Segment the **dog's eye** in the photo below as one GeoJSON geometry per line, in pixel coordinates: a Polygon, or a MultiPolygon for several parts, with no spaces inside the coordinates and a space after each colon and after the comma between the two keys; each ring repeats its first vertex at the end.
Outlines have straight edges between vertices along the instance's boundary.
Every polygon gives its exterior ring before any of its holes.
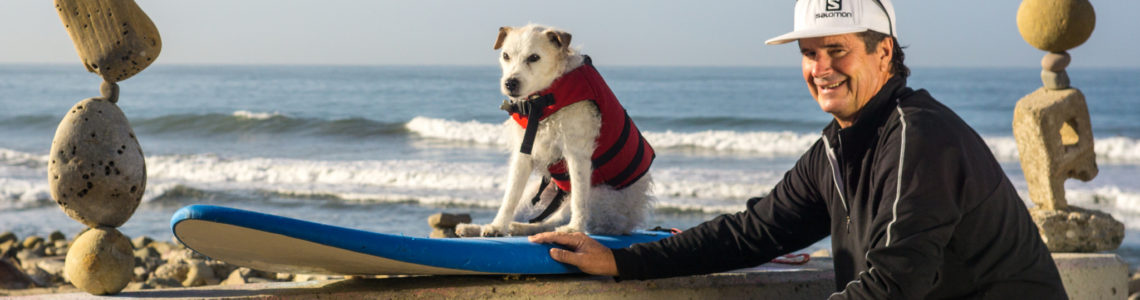
{"type": "Polygon", "coordinates": [[[538,54],[533,54],[528,57],[527,58],[527,62],[530,63],[536,62],[540,60],[540,56],[536,55],[538,54]]]}
{"type": "Polygon", "coordinates": [[[508,54],[504,52],[502,55],[502,59],[505,60],[509,61],[510,60],[510,56],[508,54]]]}

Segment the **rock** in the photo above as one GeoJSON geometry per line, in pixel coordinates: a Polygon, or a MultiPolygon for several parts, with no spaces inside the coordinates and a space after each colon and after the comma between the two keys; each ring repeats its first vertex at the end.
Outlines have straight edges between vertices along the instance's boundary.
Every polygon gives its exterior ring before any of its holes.
{"type": "Polygon", "coordinates": [[[153,242],[146,247],[154,249],[161,256],[165,256],[168,252],[169,253],[179,248],[172,244],[164,242],[153,242]]]}
{"type": "Polygon", "coordinates": [[[42,246],[45,244],[44,239],[38,236],[28,236],[22,243],[22,248],[26,249],[35,248],[42,246]]]}
{"type": "Polygon", "coordinates": [[[458,223],[470,223],[472,219],[469,214],[458,214],[438,213],[433,215],[429,216],[428,221],[430,227],[440,229],[454,229],[458,223]]]}
{"type": "Polygon", "coordinates": [[[40,259],[34,262],[35,267],[36,267],[60,278],[62,278],[64,273],[65,267],[65,257],[61,256],[54,256],[40,259]]]}
{"type": "Polygon", "coordinates": [[[162,278],[155,276],[150,276],[144,283],[144,285],[152,287],[171,288],[178,287],[182,287],[181,282],[170,278],[162,278]]]}
{"type": "Polygon", "coordinates": [[[277,281],[292,281],[294,276],[293,274],[289,273],[276,273],[276,275],[274,279],[277,281]]]}
{"type": "Polygon", "coordinates": [[[106,226],[119,227],[129,219],[138,205],[145,189],[146,173],[143,153],[126,117],[116,105],[98,98],[89,98],[76,104],[59,124],[51,148],[48,173],[52,196],[64,211],[72,218],[90,227],[106,226]]]}
{"type": "Polygon", "coordinates": [[[157,29],[149,18],[133,0],[55,0],[55,7],[73,42],[80,57],[88,71],[101,75],[105,81],[112,82],[122,81],[140,72],[154,61],[161,51],[161,40],[157,29]]]}
{"type": "Polygon", "coordinates": [[[13,233],[9,231],[3,232],[5,233],[0,234],[0,244],[10,241],[17,241],[18,237],[13,233]]]}
{"type": "Polygon", "coordinates": [[[1031,200],[1043,210],[1064,209],[1067,205],[1064,187],[1064,181],[1069,178],[1076,178],[1086,182],[1092,179],[1098,174],[1089,113],[1083,94],[1078,89],[1052,90],[1041,88],[1019,100],[1016,105],[1012,124],[1024,175],[1027,181],[1031,200]]]}
{"type": "Polygon", "coordinates": [[[139,249],[147,247],[149,245],[154,241],[150,238],[146,236],[140,236],[133,239],[132,240],[132,245],[133,245],[135,249],[139,249]]]}
{"type": "Polygon", "coordinates": [[[34,248],[24,248],[18,251],[16,255],[16,258],[21,261],[26,261],[31,260],[37,258],[44,257],[46,254],[45,249],[47,248],[41,243],[37,244],[36,243],[34,248]]]}
{"type": "Polygon", "coordinates": [[[1041,76],[1043,87],[1049,90],[1061,90],[1070,88],[1070,81],[1066,71],[1062,70],[1058,72],[1054,72],[1046,70],[1041,70],[1041,76]]]}
{"type": "Polygon", "coordinates": [[[238,266],[233,265],[217,260],[208,259],[204,261],[208,267],[213,270],[214,277],[218,279],[224,279],[235,270],[238,269],[238,266]]]}
{"type": "Polygon", "coordinates": [[[1054,72],[1059,72],[1064,70],[1068,66],[1071,61],[1071,56],[1066,52],[1051,52],[1046,54],[1043,58],[1041,63],[1043,70],[1054,72]]]}
{"type": "Polygon", "coordinates": [[[178,287],[187,278],[187,274],[189,271],[189,265],[182,261],[175,262],[169,262],[158,267],[150,277],[150,279],[159,278],[172,280],[178,283],[178,287]]]}
{"type": "Polygon", "coordinates": [[[38,286],[44,287],[48,287],[53,286],[57,282],[62,282],[62,278],[56,274],[52,274],[48,272],[37,267],[33,267],[28,269],[25,269],[25,273],[38,286]]]}
{"type": "Polygon", "coordinates": [[[57,230],[52,232],[49,235],[48,241],[52,242],[53,243],[56,241],[62,240],[66,240],[66,236],[60,231],[57,230]]]}
{"type": "Polygon", "coordinates": [[[124,291],[134,291],[152,289],[155,287],[148,285],[144,282],[130,282],[124,289],[124,291]]]}
{"type": "Polygon", "coordinates": [[[140,261],[145,261],[151,258],[161,258],[161,255],[153,248],[146,247],[144,248],[138,249],[133,252],[133,256],[140,261]]]}
{"type": "Polygon", "coordinates": [[[1117,249],[1124,239],[1124,225],[1109,214],[1094,210],[1089,210],[1074,206],[1068,206],[1065,210],[1046,210],[1036,207],[1029,209],[1031,215],[1038,228],[1044,242],[1051,252],[1090,252],[1109,251],[1117,249]]]}
{"type": "Polygon", "coordinates": [[[189,267],[186,278],[181,284],[185,287],[193,287],[207,285],[216,285],[219,281],[215,276],[212,268],[209,267],[204,261],[198,260],[194,260],[187,263],[189,267]]]}
{"type": "Polygon", "coordinates": [[[172,250],[162,255],[162,259],[170,262],[183,261],[202,260],[206,259],[206,257],[190,249],[178,249],[172,250]]]}
{"type": "Polygon", "coordinates": [[[69,280],[77,287],[93,295],[100,295],[115,294],[122,290],[130,281],[133,276],[134,262],[130,240],[113,228],[105,227],[98,227],[89,230],[76,238],[66,258],[65,265],[65,272],[69,280]]]}
{"type": "Polygon", "coordinates": [[[0,242],[0,259],[12,257],[15,257],[17,252],[19,251],[19,243],[14,240],[9,240],[4,242],[0,242]]]}
{"type": "Polygon", "coordinates": [[[235,269],[227,276],[225,280],[220,283],[220,285],[237,285],[244,284],[248,283],[247,278],[242,273],[240,269],[235,269]]]}
{"type": "Polygon", "coordinates": [[[32,287],[35,285],[34,281],[19,268],[8,260],[0,258],[0,289],[23,289],[32,287]]]}
{"type": "Polygon", "coordinates": [[[146,267],[142,266],[136,266],[133,270],[133,276],[131,282],[145,282],[148,278],[150,273],[148,271],[146,267]]]}
{"type": "Polygon", "coordinates": [[[1078,46],[1089,38],[1095,26],[1096,19],[1094,9],[1088,0],[1022,0],[1017,13],[1017,24],[1022,37],[1029,44],[1039,49],[1051,52],[1062,52],[1078,46]]]}
{"type": "Polygon", "coordinates": [[[459,237],[455,232],[454,228],[450,229],[445,229],[433,228],[433,231],[429,235],[430,238],[457,238],[459,237]]]}

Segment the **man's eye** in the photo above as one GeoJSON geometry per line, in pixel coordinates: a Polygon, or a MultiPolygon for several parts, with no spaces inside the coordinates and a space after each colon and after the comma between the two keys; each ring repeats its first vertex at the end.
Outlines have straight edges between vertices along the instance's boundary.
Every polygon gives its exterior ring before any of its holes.
{"type": "Polygon", "coordinates": [[[510,59],[510,57],[507,53],[503,53],[502,55],[502,59],[505,60],[509,61],[510,59]]]}
{"type": "Polygon", "coordinates": [[[540,60],[540,56],[536,55],[537,54],[532,54],[527,58],[527,62],[531,63],[536,62],[540,60]]]}

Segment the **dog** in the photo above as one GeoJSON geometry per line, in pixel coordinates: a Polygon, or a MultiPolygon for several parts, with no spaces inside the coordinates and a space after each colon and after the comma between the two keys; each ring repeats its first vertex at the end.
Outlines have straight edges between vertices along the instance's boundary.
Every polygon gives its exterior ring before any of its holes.
{"type": "Polygon", "coordinates": [[[505,193],[496,216],[490,224],[458,224],[456,234],[462,237],[487,236],[522,236],[551,231],[612,235],[628,234],[643,223],[653,200],[650,194],[652,180],[647,170],[656,155],[592,65],[591,59],[570,47],[571,33],[533,23],[519,28],[501,27],[493,49],[500,50],[499,61],[502,69],[501,92],[508,97],[501,107],[512,115],[505,123],[512,151],[505,193]],[[527,184],[535,172],[541,179],[527,184]],[[567,197],[570,205],[562,205],[567,197]]]}

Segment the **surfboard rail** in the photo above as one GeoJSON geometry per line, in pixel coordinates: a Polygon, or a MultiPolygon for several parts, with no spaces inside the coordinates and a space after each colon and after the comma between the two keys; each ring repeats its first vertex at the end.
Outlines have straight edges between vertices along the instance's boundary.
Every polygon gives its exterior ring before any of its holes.
{"type": "MultiPolygon", "coordinates": [[[[268,271],[296,273],[358,275],[533,274],[555,274],[580,273],[577,268],[554,261],[548,253],[555,245],[531,243],[524,237],[472,238],[431,238],[372,232],[239,209],[210,205],[190,205],[177,210],[171,218],[171,228],[176,238],[186,246],[206,256],[233,264],[268,271]]],[[[609,248],[623,248],[635,243],[649,242],[669,237],[670,233],[650,231],[639,231],[627,236],[592,236],[609,248]]]]}

